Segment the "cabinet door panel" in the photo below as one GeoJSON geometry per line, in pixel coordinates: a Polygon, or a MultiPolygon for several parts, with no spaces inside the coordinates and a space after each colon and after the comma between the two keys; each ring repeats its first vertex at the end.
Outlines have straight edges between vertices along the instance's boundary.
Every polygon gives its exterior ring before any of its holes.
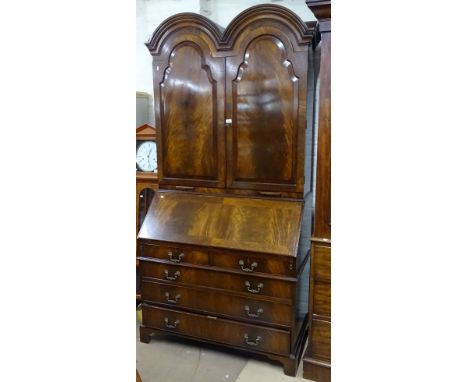
{"type": "Polygon", "coordinates": [[[303,80],[298,77],[292,60],[285,45],[281,39],[270,34],[264,34],[254,38],[238,50],[240,55],[228,58],[227,90],[233,124],[228,134],[228,151],[227,186],[231,188],[245,188],[261,190],[301,191],[303,180],[303,167],[300,163],[303,151],[299,144],[303,141],[304,122],[301,131],[299,127],[300,115],[300,106],[304,106],[303,80]]]}
{"type": "Polygon", "coordinates": [[[210,52],[195,42],[187,40],[180,42],[170,50],[166,49],[166,57],[161,57],[153,63],[159,71],[161,62],[164,70],[160,77],[159,81],[155,81],[155,93],[157,88],[159,104],[157,109],[161,133],[159,143],[161,148],[160,169],[160,183],[187,186],[223,187],[225,183],[225,170],[224,159],[225,155],[223,122],[224,114],[224,68],[223,59],[212,59],[210,52]]]}

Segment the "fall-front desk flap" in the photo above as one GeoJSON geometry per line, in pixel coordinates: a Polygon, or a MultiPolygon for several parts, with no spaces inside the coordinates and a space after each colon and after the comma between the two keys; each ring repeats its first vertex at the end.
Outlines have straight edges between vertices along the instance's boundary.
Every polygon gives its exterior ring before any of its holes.
{"type": "Polygon", "coordinates": [[[268,253],[289,256],[296,256],[301,224],[303,202],[299,201],[262,199],[253,197],[240,197],[210,194],[197,194],[186,192],[169,191],[156,193],[138,236],[141,239],[230,249],[268,253]]]}

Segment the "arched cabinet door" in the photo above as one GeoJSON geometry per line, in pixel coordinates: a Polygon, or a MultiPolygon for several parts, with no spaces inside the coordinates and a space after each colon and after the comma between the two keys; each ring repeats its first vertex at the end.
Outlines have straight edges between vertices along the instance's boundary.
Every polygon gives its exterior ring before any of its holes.
{"type": "Polygon", "coordinates": [[[224,85],[225,75],[224,58],[215,57],[219,31],[205,19],[192,14],[182,14],[168,19],[160,25],[147,45],[153,57],[153,72],[156,126],[158,138],[158,172],[160,184],[184,187],[225,187],[224,85]]]}
{"type": "Polygon", "coordinates": [[[273,13],[241,15],[230,24],[226,30],[225,35],[231,38],[233,55],[226,58],[227,170],[227,188],[297,193],[302,193],[304,188],[304,145],[306,122],[307,73],[309,35],[304,37],[307,27],[295,17],[294,23],[285,17],[278,17],[273,13]]]}

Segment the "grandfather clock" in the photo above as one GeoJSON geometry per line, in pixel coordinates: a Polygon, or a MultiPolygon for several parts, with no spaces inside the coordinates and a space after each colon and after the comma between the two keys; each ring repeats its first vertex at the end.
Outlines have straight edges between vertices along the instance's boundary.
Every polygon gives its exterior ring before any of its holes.
{"type": "MultiPolygon", "coordinates": [[[[136,129],[136,148],[137,152],[136,165],[136,233],[137,235],[153,197],[158,188],[158,179],[156,163],[155,159],[156,153],[150,150],[155,149],[156,135],[156,129],[152,126],[147,124],[143,124],[136,129]],[[151,161],[154,157],[154,163],[151,161]]],[[[137,300],[140,300],[141,295],[137,287],[137,300]]],[[[138,259],[135,265],[139,266],[138,259]]]]}
{"type": "Polygon", "coordinates": [[[330,64],[331,40],[331,1],[309,0],[305,2],[319,21],[319,31],[321,35],[321,44],[317,49],[320,53],[320,64],[319,75],[320,87],[319,91],[317,161],[315,209],[314,230],[311,239],[311,265],[309,303],[309,316],[310,320],[308,346],[303,359],[303,374],[304,378],[320,382],[331,381],[331,207],[330,196],[331,152],[330,148],[331,130],[331,113],[330,64]]]}
{"type": "Polygon", "coordinates": [[[155,191],[158,189],[158,177],[157,170],[151,162],[151,157],[156,155],[155,151],[151,154],[151,148],[144,147],[144,145],[153,144],[155,150],[156,134],[156,129],[148,124],[144,124],[136,129],[137,168],[136,175],[136,203],[137,207],[136,212],[136,228],[137,234],[150,203],[155,191]],[[144,161],[138,159],[144,155],[145,156],[144,161]],[[145,159],[148,155],[148,160],[145,159]]]}

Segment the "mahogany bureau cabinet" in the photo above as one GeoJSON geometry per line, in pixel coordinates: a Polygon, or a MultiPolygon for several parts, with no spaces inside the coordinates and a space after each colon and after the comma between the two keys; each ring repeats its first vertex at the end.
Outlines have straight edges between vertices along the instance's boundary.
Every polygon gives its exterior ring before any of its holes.
{"type": "Polygon", "coordinates": [[[224,30],[203,16],[190,13],[178,14],[167,19],[155,31],[147,46],[153,57],[155,116],[157,132],[159,186],[138,235],[138,257],[141,275],[142,311],[141,342],[149,342],[151,334],[159,332],[207,342],[266,356],[282,363],[286,374],[295,375],[305,342],[308,325],[308,289],[312,216],[311,176],[312,150],[311,90],[314,80],[310,63],[316,38],[315,24],[306,25],[298,16],[286,8],[274,5],[259,5],[243,11],[224,30]]]}

